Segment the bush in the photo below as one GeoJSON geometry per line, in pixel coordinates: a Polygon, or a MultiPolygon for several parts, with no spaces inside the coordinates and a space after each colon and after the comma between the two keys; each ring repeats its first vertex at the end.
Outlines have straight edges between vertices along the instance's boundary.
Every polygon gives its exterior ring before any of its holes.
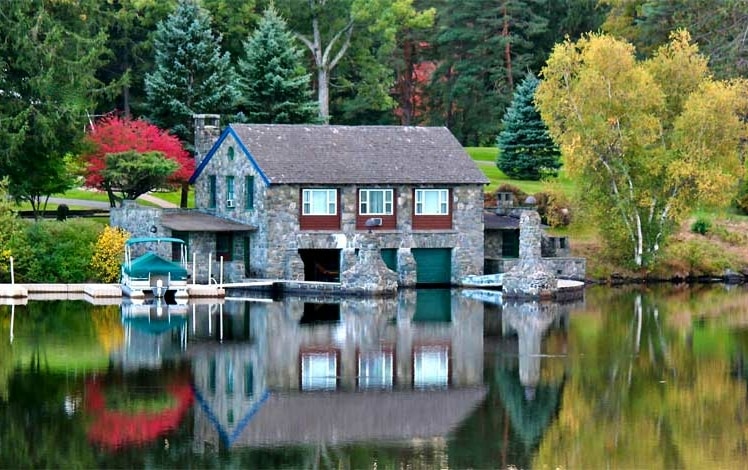
{"type": "Polygon", "coordinates": [[[551,190],[546,192],[539,192],[534,195],[537,203],[537,209],[543,223],[551,227],[565,227],[570,224],[572,219],[571,204],[567,197],[560,191],[551,190]]]}
{"type": "Polygon", "coordinates": [[[100,224],[94,221],[82,219],[72,219],[63,222],[46,220],[27,224],[22,237],[17,237],[12,244],[11,249],[17,261],[16,265],[17,281],[35,283],[80,283],[91,281],[90,265],[95,243],[102,229],[100,224]]]}
{"type": "Polygon", "coordinates": [[[706,219],[702,218],[698,218],[691,224],[691,232],[703,235],[706,235],[710,230],[712,225],[710,221],[706,219]]]}
{"type": "Polygon", "coordinates": [[[740,213],[744,214],[748,214],[748,180],[744,178],[740,183],[736,196],[733,203],[740,213]]]}
{"type": "Polygon", "coordinates": [[[91,260],[91,267],[96,280],[100,282],[110,283],[119,281],[120,271],[120,267],[123,260],[124,246],[130,234],[123,229],[107,226],[103,231],[97,240],[93,256],[91,260]]]}
{"type": "Polygon", "coordinates": [[[681,242],[673,243],[666,248],[664,258],[658,270],[661,274],[678,275],[682,277],[711,275],[712,276],[721,276],[727,268],[735,268],[734,263],[724,251],[707,240],[699,239],[694,239],[681,242]]]}

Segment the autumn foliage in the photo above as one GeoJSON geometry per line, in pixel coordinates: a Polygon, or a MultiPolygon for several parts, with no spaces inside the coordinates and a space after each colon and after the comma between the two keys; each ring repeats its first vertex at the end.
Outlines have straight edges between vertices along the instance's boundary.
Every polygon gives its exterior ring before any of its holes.
{"type": "Polygon", "coordinates": [[[194,162],[177,137],[143,120],[111,116],[99,120],[89,133],[86,138],[92,149],[89,154],[84,156],[87,166],[85,186],[102,189],[103,179],[102,172],[106,166],[106,155],[114,153],[118,153],[132,150],[141,153],[156,151],[162,153],[168,158],[177,162],[180,166],[168,180],[175,185],[187,181],[194,171],[194,162]]]}
{"type": "Polygon", "coordinates": [[[107,226],[103,231],[97,241],[91,263],[91,268],[96,277],[99,281],[108,283],[117,282],[119,278],[121,264],[123,260],[124,246],[126,241],[129,237],[129,233],[120,228],[107,226]]]}

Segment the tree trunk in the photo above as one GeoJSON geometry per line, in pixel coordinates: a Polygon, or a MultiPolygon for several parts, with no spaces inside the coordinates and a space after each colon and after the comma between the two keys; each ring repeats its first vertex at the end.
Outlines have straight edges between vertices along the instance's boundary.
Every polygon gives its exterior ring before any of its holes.
{"type": "Polygon", "coordinates": [[[328,72],[324,66],[318,68],[317,78],[318,84],[318,95],[319,115],[324,124],[329,124],[330,117],[329,114],[329,77],[328,72]]]}
{"type": "Polygon", "coordinates": [[[335,33],[323,50],[321,35],[315,0],[309,0],[309,6],[312,13],[312,40],[298,33],[295,35],[305,44],[312,54],[317,70],[318,84],[317,82],[318,93],[319,115],[325,124],[329,123],[329,77],[331,72],[335,67],[339,61],[345,54],[349,46],[353,28],[353,19],[349,20],[345,27],[335,33]],[[332,57],[332,52],[337,42],[344,34],[345,36],[338,52],[332,57]]]}
{"type": "Polygon", "coordinates": [[[189,183],[185,182],[181,183],[181,187],[180,208],[187,208],[188,206],[189,183]]]}
{"type": "Polygon", "coordinates": [[[502,34],[505,38],[505,49],[504,53],[505,57],[505,64],[507,79],[510,88],[510,92],[514,90],[513,82],[512,69],[511,50],[511,46],[509,38],[509,19],[507,13],[507,9],[506,0],[504,0],[502,8],[503,18],[503,25],[502,34]]]}

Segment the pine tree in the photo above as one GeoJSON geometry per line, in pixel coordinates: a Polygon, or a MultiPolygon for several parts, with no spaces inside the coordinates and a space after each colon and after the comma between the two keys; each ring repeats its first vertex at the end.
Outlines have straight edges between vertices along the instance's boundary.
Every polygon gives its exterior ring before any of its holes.
{"type": "Polygon", "coordinates": [[[553,142],[543,121],[534,103],[534,94],[540,82],[533,74],[528,74],[516,89],[511,105],[507,109],[503,118],[503,128],[498,138],[499,155],[497,161],[498,168],[512,178],[527,180],[538,180],[545,176],[556,176],[561,165],[559,148],[553,142]]]}
{"type": "Polygon", "coordinates": [[[183,141],[188,148],[192,148],[193,128],[192,116],[196,113],[220,113],[232,110],[238,96],[235,73],[230,63],[229,53],[221,54],[221,36],[212,34],[210,15],[193,0],[181,0],[174,12],[158,24],[154,39],[155,59],[155,71],[146,76],[145,81],[150,120],[162,128],[169,129],[183,141]]]}
{"type": "Polygon", "coordinates": [[[244,43],[245,58],[239,60],[238,67],[240,78],[241,96],[240,109],[247,117],[249,122],[260,123],[306,123],[318,121],[318,106],[312,95],[309,76],[302,63],[302,51],[296,47],[294,38],[287,28],[286,21],[271,7],[266,9],[257,29],[244,43]]]}
{"type": "Polygon", "coordinates": [[[67,156],[78,152],[87,114],[95,112],[97,100],[109,88],[95,77],[96,70],[102,66],[107,52],[104,43],[106,38],[95,23],[86,19],[97,17],[100,2],[93,0],[70,2],[49,2],[38,0],[9,0],[3,2],[0,17],[0,178],[7,176],[9,180],[8,190],[15,200],[29,202],[37,218],[43,212],[49,195],[61,193],[74,186],[77,181],[69,170],[67,156]]]}

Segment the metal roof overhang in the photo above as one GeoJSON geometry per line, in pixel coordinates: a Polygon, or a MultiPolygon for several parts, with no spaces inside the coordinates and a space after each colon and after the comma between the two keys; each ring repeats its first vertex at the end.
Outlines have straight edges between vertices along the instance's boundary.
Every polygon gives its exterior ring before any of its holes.
{"type": "Polygon", "coordinates": [[[193,211],[168,214],[164,214],[161,219],[161,225],[172,230],[190,232],[237,232],[256,231],[257,227],[237,222],[201,212],[193,211]]]}

